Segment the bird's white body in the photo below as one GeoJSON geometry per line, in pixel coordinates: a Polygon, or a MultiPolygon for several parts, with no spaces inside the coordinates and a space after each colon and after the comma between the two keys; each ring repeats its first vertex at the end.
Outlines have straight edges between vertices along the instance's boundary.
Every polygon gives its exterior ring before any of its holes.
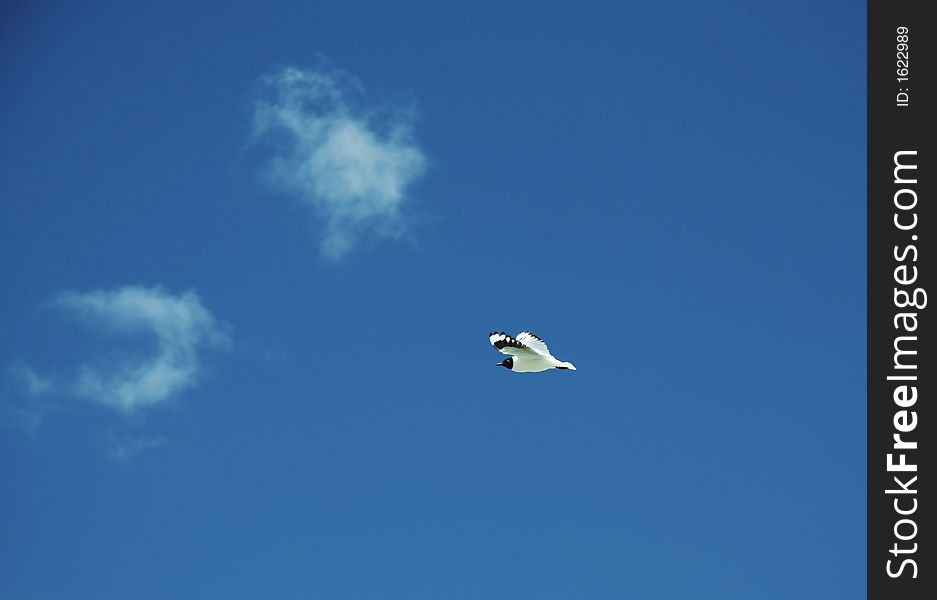
{"type": "Polygon", "coordinates": [[[577,370],[572,363],[560,361],[552,356],[545,342],[533,333],[525,331],[519,334],[514,338],[502,332],[492,332],[489,336],[490,343],[502,353],[512,357],[500,364],[516,372],[540,372],[552,369],[577,370]]]}
{"type": "Polygon", "coordinates": [[[568,369],[575,370],[571,363],[566,363],[559,361],[553,357],[531,356],[526,356],[522,355],[514,357],[512,371],[519,372],[539,372],[563,366],[568,369]]]}

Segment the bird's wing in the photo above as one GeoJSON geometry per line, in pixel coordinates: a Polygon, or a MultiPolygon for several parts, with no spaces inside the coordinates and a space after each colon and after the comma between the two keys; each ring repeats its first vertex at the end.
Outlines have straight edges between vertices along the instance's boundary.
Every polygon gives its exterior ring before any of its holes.
{"type": "Polygon", "coordinates": [[[540,337],[533,333],[528,331],[525,331],[518,334],[516,338],[520,343],[543,356],[550,357],[552,356],[545,342],[540,337]]]}
{"type": "Polygon", "coordinates": [[[531,356],[540,355],[537,351],[520,341],[503,332],[492,332],[489,335],[490,344],[504,354],[514,356],[531,356]]]}

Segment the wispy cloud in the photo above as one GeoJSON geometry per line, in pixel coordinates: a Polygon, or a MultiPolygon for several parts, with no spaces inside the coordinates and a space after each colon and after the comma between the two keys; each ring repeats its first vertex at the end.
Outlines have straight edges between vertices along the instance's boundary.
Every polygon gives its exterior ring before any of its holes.
{"type": "Polygon", "coordinates": [[[6,385],[4,387],[12,390],[0,405],[0,429],[9,428],[20,429],[30,433],[38,429],[42,421],[44,412],[50,407],[41,397],[48,395],[54,388],[54,383],[51,377],[41,375],[24,363],[18,362],[0,370],[0,377],[6,385]]]}
{"type": "Polygon", "coordinates": [[[354,101],[362,96],[360,83],[348,76],[334,71],[300,69],[287,67],[264,79],[266,99],[257,104],[254,115],[254,130],[256,137],[273,141],[276,154],[270,163],[267,174],[271,183],[295,196],[312,208],[324,224],[320,250],[329,260],[338,260],[347,254],[364,235],[395,237],[405,228],[402,210],[408,188],[424,171],[427,159],[412,137],[413,110],[390,112],[379,107],[362,108],[354,101]]]}
{"type": "Polygon", "coordinates": [[[114,461],[120,463],[127,463],[131,461],[141,452],[166,445],[170,441],[163,437],[150,437],[142,436],[122,438],[113,431],[109,431],[107,437],[107,454],[114,461]]]}
{"type": "Polygon", "coordinates": [[[131,429],[118,435],[113,428],[107,431],[106,453],[115,462],[126,463],[142,452],[169,443],[165,437],[147,435],[141,429],[146,411],[173,399],[198,385],[203,374],[203,356],[208,349],[228,346],[231,342],[225,325],[219,322],[192,291],[174,294],[160,287],[125,286],[113,289],[84,292],[69,291],[56,295],[49,304],[107,339],[119,351],[78,359],[71,368],[43,374],[21,360],[0,370],[3,393],[0,397],[0,429],[11,428],[34,434],[49,412],[69,407],[76,409],[90,403],[102,406],[124,417],[122,427],[131,429]]]}
{"type": "Polygon", "coordinates": [[[53,386],[53,381],[51,377],[44,376],[39,374],[26,364],[21,362],[18,362],[11,365],[4,370],[4,375],[9,379],[14,381],[19,384],[30,397],[41,396],[52,390],[53,386]]]}
{"type": "Polygon", "coordinates": [[[86,292],[65,292],[56,298],[53,303],[102,331],[122,335],[147,334],[156,339],[156,351],[149,356],[140,356],[109,364],[86,364],[79,367],[77,376],[66,385],[70,394],[128,414],[161,404],[177,394],[196,385],[200,374],[199,351],[204,347],[227,343],[227,337],[213,316],[202,304],[194,292],[174,295],[158,287],[152,288],[129,286],[117,289],[86,292]]]}
{"type": "Polygon", "coordinates": [[[166,402],[197,385],[202,374],[201,360],[204,349],[228,345],[229,338],[223,327],[192,291],[174,295],[160,287],[127,286],[114,289],[85,292],[68,291],[58,295],[49,303],[107,338],[131,338],[131,344],[121,344],[119,353],[86,358],[67,370],[44,374],[23,362],[17,362],[0,371],[9,393],[0,407],[0,423],[34,431],[42,421],[43,415],[64,399],[87,400],[127,416],[135,415],[166,402]]]}

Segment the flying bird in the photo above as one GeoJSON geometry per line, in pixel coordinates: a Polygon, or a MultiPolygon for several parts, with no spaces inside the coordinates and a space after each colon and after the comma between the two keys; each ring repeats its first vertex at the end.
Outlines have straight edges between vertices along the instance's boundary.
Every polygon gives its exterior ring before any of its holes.
{"type": "Polygon", "coordinates": [[[500,352],[510,356],[497,365],[516,372],[540,372],[551,369],[576,370],[576,368],[572,363],[559,361],[551,355],[545,342],[538,336],[528,331],[524,331],[518,334],[515,338],[503,332],[493,332],[489,334],[490,343],[500,352]]]}

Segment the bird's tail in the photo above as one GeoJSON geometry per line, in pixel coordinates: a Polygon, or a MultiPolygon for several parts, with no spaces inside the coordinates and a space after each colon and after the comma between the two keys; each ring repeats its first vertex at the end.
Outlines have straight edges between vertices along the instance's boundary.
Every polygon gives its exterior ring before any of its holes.
{"type": "Polygon", "coordinates": [[[568,362],[560,362],[560,364],[556,367],[560,369],[571,370],[577,370],[575,366],[572,363],[568,362]]]}

